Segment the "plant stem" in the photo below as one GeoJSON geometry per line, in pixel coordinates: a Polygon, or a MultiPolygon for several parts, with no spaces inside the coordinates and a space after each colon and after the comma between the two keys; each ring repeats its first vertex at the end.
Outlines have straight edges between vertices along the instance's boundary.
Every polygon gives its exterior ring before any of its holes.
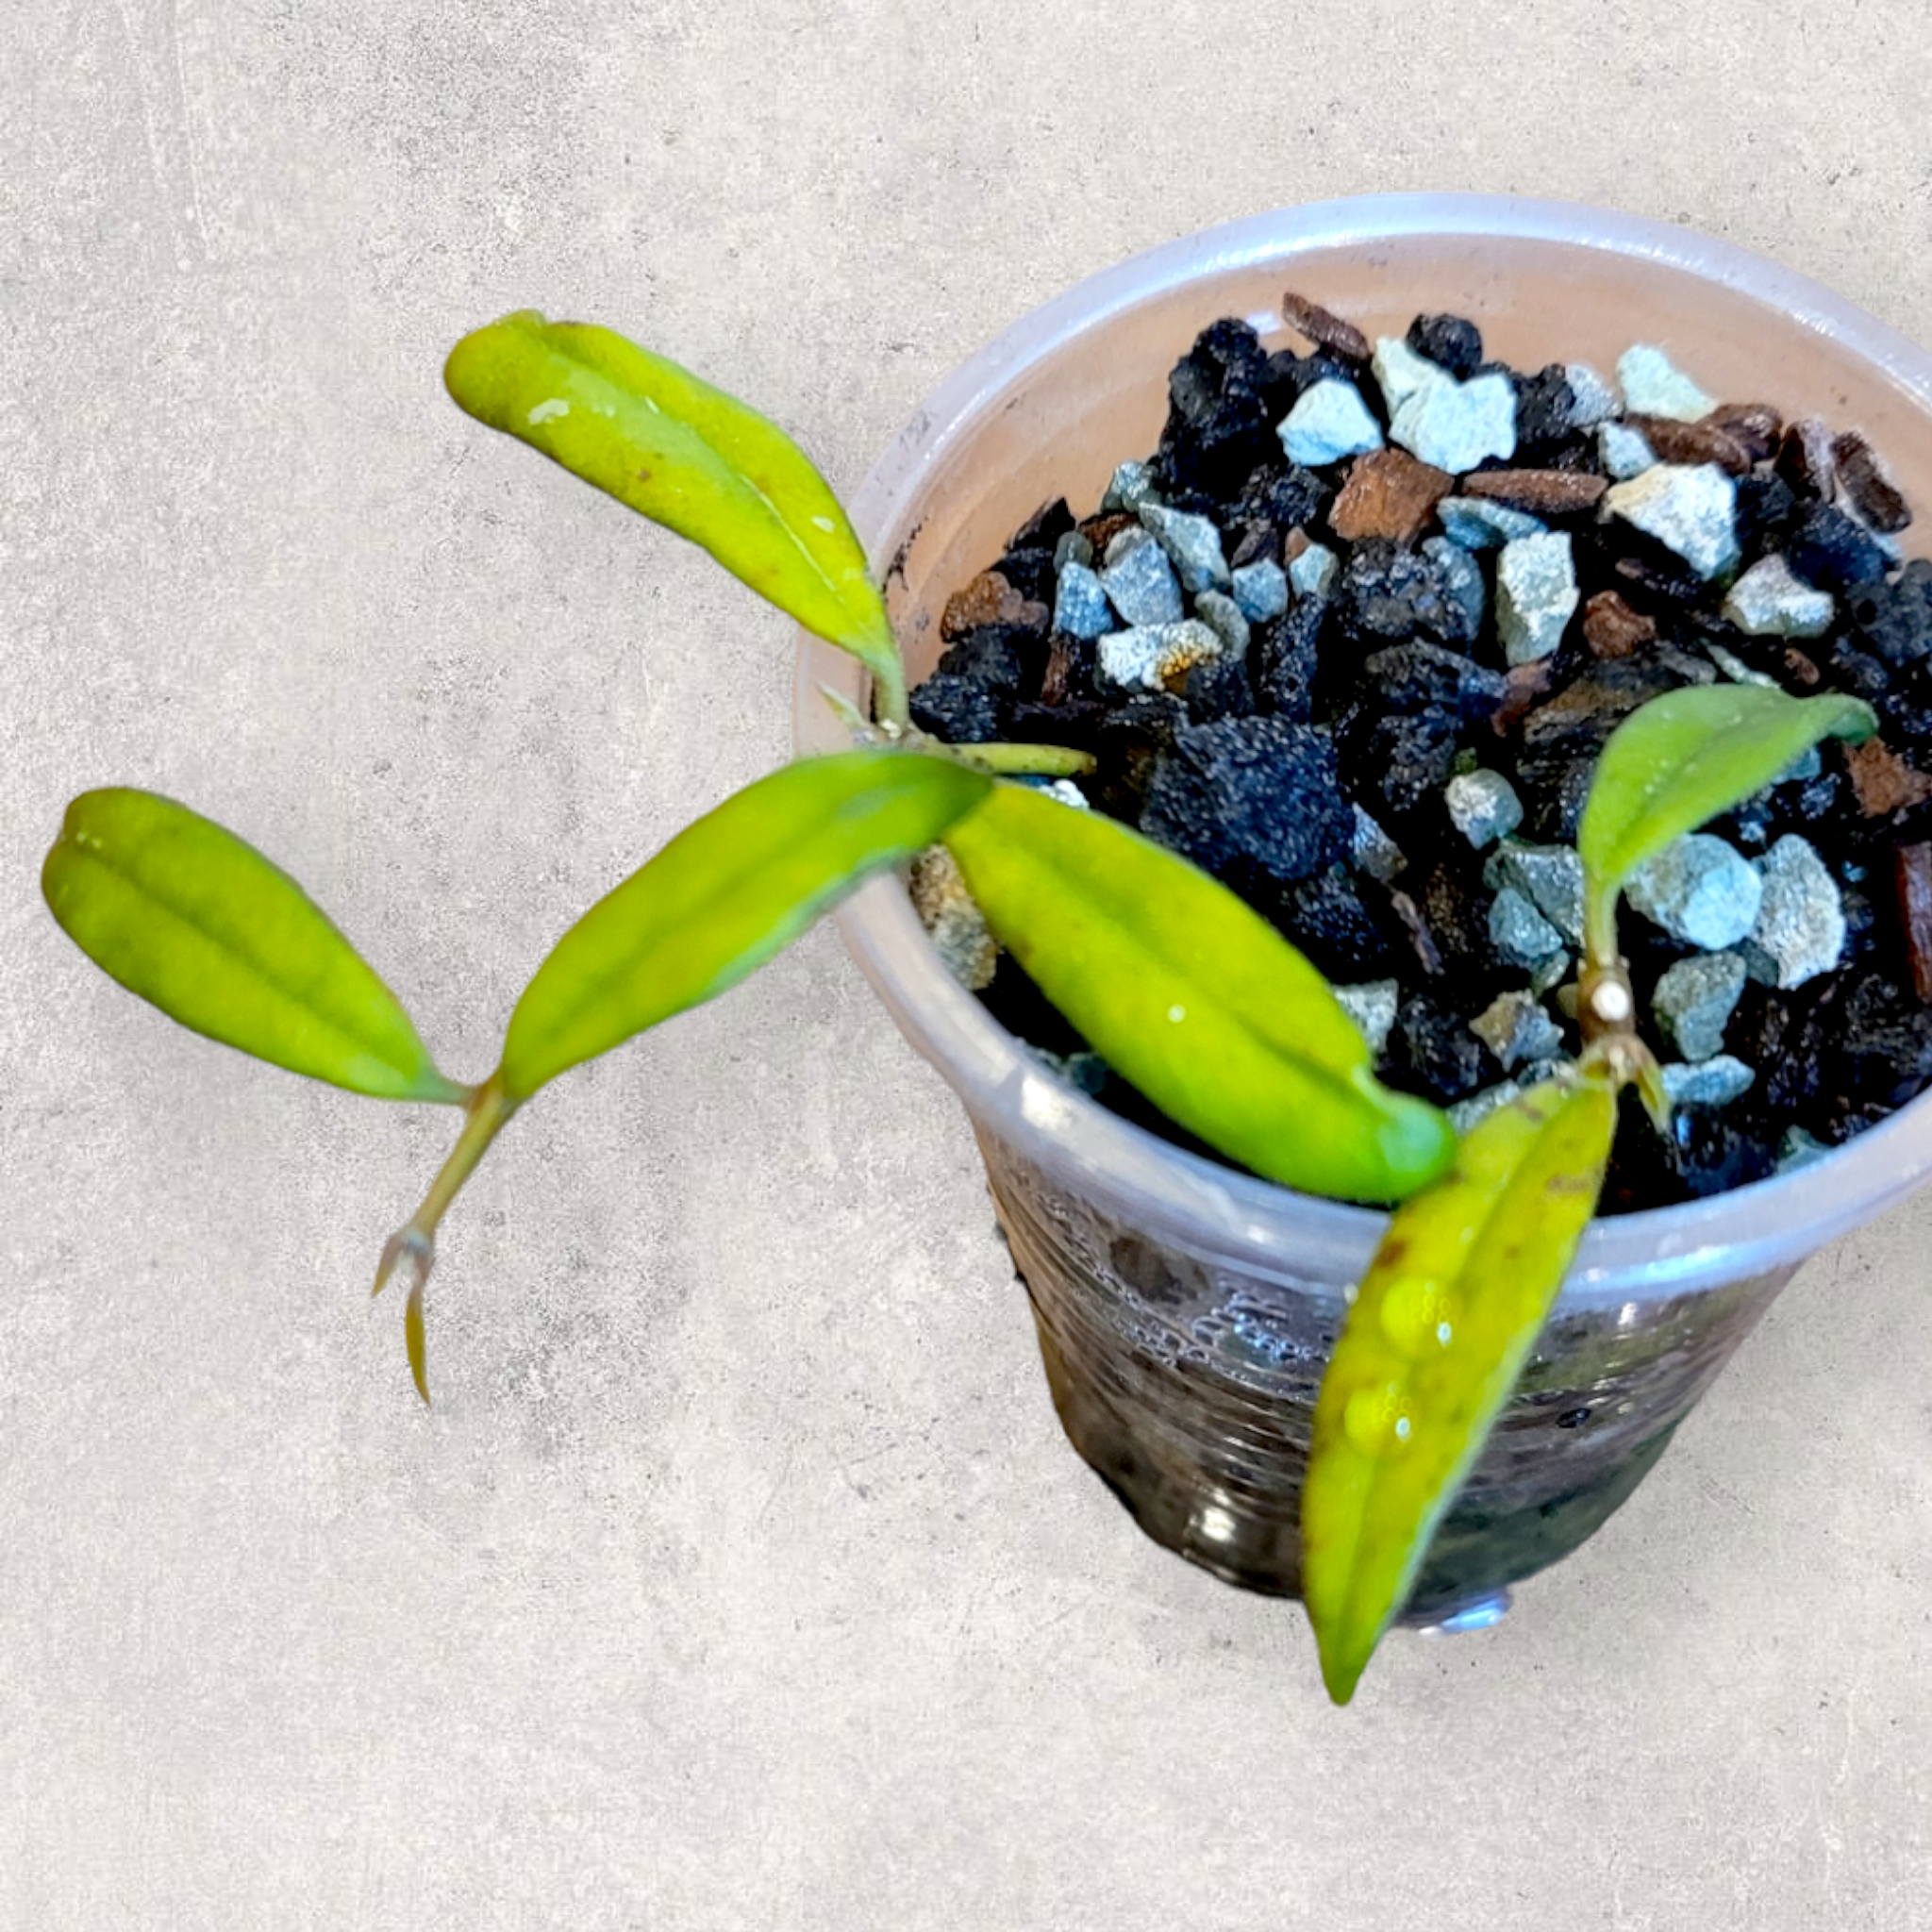
{"type": "Polygon", "coordinates": [[[908,693],[903,665],[895,647],[890,654],[884,653],[867,660],[874,676],[874,715],[881,723],[902,732],[909,724],[908,693]]]}
{"type": "Polygon", "coordinates": [[[1075,777],[1092,771],[1096,762],[1092,755],[1066,747],[1000,742],[955,745],[950,748],[959,758],[995,774],[1075,777]]]}

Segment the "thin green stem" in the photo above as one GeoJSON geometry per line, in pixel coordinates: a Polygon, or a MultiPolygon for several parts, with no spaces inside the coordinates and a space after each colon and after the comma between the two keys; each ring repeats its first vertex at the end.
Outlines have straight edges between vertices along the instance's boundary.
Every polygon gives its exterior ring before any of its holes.
{"type": "Polygon", "coordinates": [[[909,724],[908,691],[903,664],[895,646],[890,654],[882,653],[867,660],[874,675],[874,714],[880,723],[902,731],[909,724]]]}
{"type": "Polygon", "coordinates": [[[958,744],[950,748],[958,758],[995,774],[1074,777],[1093,771],[1096,761],[1091,754],[1059,746],[999,742],[958,744]]]}
{"type": "Polygon", "coordinates": [[[440,1221],[519,1103],[506,1097],[500,1069],[469,1092],[464,1124],[456,1144],[413,1217],[385,1241],[372,1294],[378,1294],[398,1273],[409,1287],[405,1318],[406,1343],[413,1379],[423,1402],[428,1404],[422,1305],[423,1291],[435,1259],[434,1235],[440,1221]]]}

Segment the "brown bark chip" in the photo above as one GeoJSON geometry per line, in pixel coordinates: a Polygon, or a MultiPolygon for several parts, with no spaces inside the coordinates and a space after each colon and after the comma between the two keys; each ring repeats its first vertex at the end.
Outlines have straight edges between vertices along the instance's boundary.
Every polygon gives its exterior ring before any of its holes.
{"type": "Polygon", "coordinates": [[[1837,438],[1832,447],[1840,484],[1857,512],[1871,528],[1890,535],[1909,525],[1912,511],[1877,454],[1858,432],[1848,431],[1837,438]]]}
{"type": "Polygon", "coordinates": [[[1932,778],[1907,763],[1875,736],[1845,752],[1846,762],[1861,809],[1867,817],[1882,817],[1932,798],[1932,778]]]}
{"type": "Polygon", "coordinates": [[[1776,473],[1803,498],[1829,498],[1836,468],[1831,429],[1822,419],[1811,416],[1790,425],[1783,434],[1776,460],[1776,473]]]}
{"type": "Polygon", "coordinates": [[[1663,417],[1634,413],[1624,418],[1626,426],[1640,431],[1659,460],[1670,464],[1690,465],[1715,463],[1733,475],[1748,475],[1753,462],[1745,445],[1707,418],[1701,422],[1688,423],[1663,417]]]}
{"type": "Polygon", "coordinates": [[[1372,344],[1359,329],[1308,299],[1288,291],[1280,298],[1281,312],[1288,325],[1322,347],[1346,359],[1366,362],[1372,358],[1372,344]]]}
{"type": "Polygon", "coordinates": [[[1024,598],[1000,572],[985,571],[948,599],[941,618],[941,634],[946,641],[985,625],[1003,625],[1044,631],[1051,621],[1051,612],[1044,604],[1024,598]]]}
{"type": "Polygon", "coordinates": [[[1783,430],[1783,421],[1778,408],[1765,403],[1722,404],[1702,419],[1703,423],[1725,433],[1743,447],[1752,462],[1767,460],[1776,453],[1783,430]]]}
{"type": "Polygon", "coordinates": [[[1630,657],[1656,641],[1658,631],[1654,620],[1636,611],[1617,591],[1606,590],[1590,597],[1583,609],[1583,629],[1585,640],[1593,656],[1602,661],[1630,657]]]}
{"type": "Polygon", "coordinates": [[[1807,654],[1795,647],[1787,647],[1782,656],[1787,671],[1793,682],[1807,689],[1813,688],[1819,684],[1822,675],[1818,666],[1807,654]]]}
{"type": "Polygon", "coordinates": [[[1390,447],[1363,455],[1354,462],[1345,484],[1328,510],[1327,521],[1334,533],[1351,542],[1372,538],[1385,538],[1410,544],[1431,519],[1437,505],[1455,486],[1449,474],[1424,463],[1402,449],[1390,447]]]}
{"type": "Polygon", "coordinates": [[[1505,469],[1472,473],[1461,479],[1458,491],[1464,495],[1488,499],[1538,515],[1554,517],[1593,509],[1608,487],[1607,477],[1591,473],[1541,469],[1505,469]]]}
{"type": "Polygon", "coordinates": [[[1140,526],[1140,517],[1130,511],[1105,514],[1089,519],[1076,526],[1088,539],[1093,550],[1095,570],[1099,569],[1107,546],[1121,530],[1140,526]]]}
{"type": "Polygon", "coordinates": [[[1914,989],[1922,1001],[1932,1005],[1932,843],[1920,842],[1895,848],[1894,862],[1899,908],[1912,972],[1914,989]]]}

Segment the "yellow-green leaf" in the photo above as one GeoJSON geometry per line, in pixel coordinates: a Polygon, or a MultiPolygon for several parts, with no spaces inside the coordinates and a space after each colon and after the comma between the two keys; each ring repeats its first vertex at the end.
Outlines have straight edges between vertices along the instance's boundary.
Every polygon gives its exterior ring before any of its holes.
{"type": "Polygon", "coordinates": [[[1449,1163],[1456,1137],[1441,1110],[1379,1085],[1364,1040],[1317,971],[1262,918],[1207,874],[1098,813],[1072,808],[1034,790],[1003,784],[979,810],[955,826],[945,839],[992,931],[1107,1061],[1178,1123],[1264,1176],[1321,1194],[1388,1201],[1411,1193],[1449,1163]]]}
{"type": "Polygon", "coordinates": [[[1601,756],[1579,827],[1578,850],[1585,868],[1591,951],[1600,958],[1614,956],[1614,900],[1631,873],[1674,841],[1773,782],[1801,755],[1828,735],[1859,741],[1877,729],[1873,708],[1854,697],[1835,692],[1805,700],[1750,684],[1724,684],[1671,691],[1641,706],[1611,734],[1601,756]]]}
{"type": "Polygon", "coordinates": [[[889,691],[903,691],[898,653],[883,603],[844,510],[808,458],[776,425],[678,365],[597,325],[550,322],[529,309],[510,314],[461,339],[446,360],[445,382],[456,402],[478,420],[521,440],[631,508],[702,545],[741,580],[820,636],[858,656],[889,691]]]}
{"type": "Polygon", "coordinates": [[[75,798],[42,870],[42,890],[56,919],[97,966],[184,1025],[281,1067],[376,1097],[461,1103],[465,1091],[438,1073],[399,1002],[297,884],[240,838],[180,804],[140,790],[106,788],[75,798]]]}
{"type": "Polygon", "coordinates": [[[1404,1605],[1428,1543],[1517,1379],[1596,1206],[1615,1127],[1615,1099],[1609,1081],[1586,1078],[1539,1086],[1485,1117],[1463,1141],[1452,1170],[1397,1209],[1355,1298],[1320,1391],[1302,1504],[1303,1590],[1331,1697],[1346,1704],[1380,1637],[1404,1605]]]}
{"type": "Polygon", "coordinates": [[[527,986],[511,1018],[500,1074],[505,1095],[518,1103],[558,1074],[729,988],[771,958],[862,877],[919,852],[989,793],[994,781],[949,759],[893,750],[862,750],[799,761],[752,784],[687,828],[592,908],[565,935],[527,986]]]}

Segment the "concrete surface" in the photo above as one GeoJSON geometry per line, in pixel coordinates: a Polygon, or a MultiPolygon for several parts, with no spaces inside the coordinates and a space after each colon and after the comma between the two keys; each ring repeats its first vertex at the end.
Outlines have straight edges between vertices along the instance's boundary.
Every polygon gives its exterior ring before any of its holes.
{"type": "Polygon", "coordinates": [[[1485,1637],[1391,1642],[1346,1714],[1324,1705],[1300,1611],[1224,1590],[1143,1541],[1060,1441],[961,1120],[824,929],[730,998],[571,1078],[519,1121],[451,1219],[429,1307],[435,1411],[409,1391],[395,1307],[367,1300],[375,1256],[442,1157],[451,1120],[317,1088],[180,1033],[89,969],[43,912],[34,876],[70,794],[107,780],[161,789],[241,829],[299,875],[400,990],[454,1073],[484,1072],[517,989],[559,929],[682,821],[785,753],[789,629],[697,555],[459,417],[439,389],[441,357],[461,331],[517,304],[613,320],[762,404],[848,489],[937,379],[1007,321],[1122,254],[1257,208],[1357,191],[1444,186],[1546,192],[1694,224],[1808,271],[1922,341],[1932,336],[1932,47],[1915,0],[1414,6],[1382,14],[1103,5],[428,0],[41,0],[0,15],[0,1925],[92,1927],[1226,1928],[1305,1926],[1919,1928],[1930,1922],[1932,1494],[1924,1199],[1807,1267],[1628,1509],[1485,1637]]]}

